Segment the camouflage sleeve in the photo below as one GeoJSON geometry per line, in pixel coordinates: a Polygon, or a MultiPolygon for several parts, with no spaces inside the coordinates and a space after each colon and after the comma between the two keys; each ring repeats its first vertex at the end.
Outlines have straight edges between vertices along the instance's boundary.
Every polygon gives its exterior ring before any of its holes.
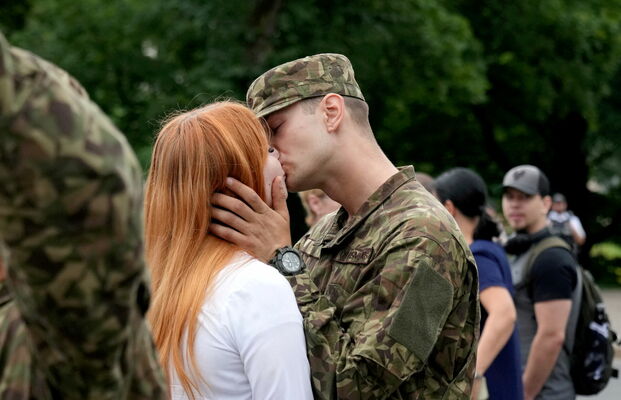
{"type": "Polygon", "coordinates": [[[125,139],[91,100],[80,85],[62,70],[30,53],[10,46],[0,33],[0,205],[0,235],[9,248],[8,283],[30,339],[33,355],[55,397],[67,399],[163,399],[166,393],[163,377],[157,365],[154,348],[144,317],[148,304],[147,278],[142,256],[142,174],[136,159],[125,139]]]}
{"type": "MultiPolygon", "coordinates": [[[[0,398],[8,398],[18,400],[27,400],[34,398],[43,400],[51,399],[51,395],[42,383],[39,376],[35,378],[37,371],[33,366],[32,353],[25,326],[14,303],[7,294],[2,300],[0,308],[0,398]]],[[[0,292],[6,294],[6,288],[4,282],[0,282],[0,292]]]]}
{"type": "Polygon", "coordinates": [[[445,252],[434,242],[420,237],[396,243],[381,257],[384,262],[378,275],[350,296],[344,310],[337,312],[337,307],[319,291],[307,273],[290,278],[303,317],[314,392],[317,399],[377,399],[400,398],[395,392],[414,398],[431,398],[468,399],[474,364],[475,327],[465,322],[468,307],[463,307],[473,281],[465,291],[459,286],[465,275],[465,259],[455,265],[454,256],[445,252]],[[441,362],[447,371],[445,377],[427,375],[425,369],[430,362],[441,362]],[[459,383],[459,387],[446,389],[450,383],[459,383]],[[437,348],[446,344],[443,354],[437,348]],[[454,335],[468,337],[453,338],[450,332],[454,335]]]}

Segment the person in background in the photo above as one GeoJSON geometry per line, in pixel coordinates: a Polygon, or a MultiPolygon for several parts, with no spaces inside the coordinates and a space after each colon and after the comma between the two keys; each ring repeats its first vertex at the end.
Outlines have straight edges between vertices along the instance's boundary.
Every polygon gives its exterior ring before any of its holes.
{"type": "Polygon", "coordinates": [[[428,192],[437,197],[436,189],[435,188],[435,183],[433,177],[423,172],[416,172],[416,178],[423,186],[428,192]]]}
{"type": "Polygon", "coordinates": [[[455,219],[471,248],[479,270],[479,286],[482,309],[481,324],[481,335],[477,351],[476,374],[472,398],[477,400],[479,386],[485,377],[490,400],[523,400],[520,360],[519,342],[516,324],[516,311],[512,297],[513,286],[509,264],[503,249],[492,240],[500,234],[497,224],[486,211],[487,203],[487,188],[482,178],[471,170],[464,168],[453,168],[436,178],[435,185],[438,198],[455,219]]]}
{"type": "Polygon", "coordinates": [[[244,105],[231,102],[218,102],[177,115],[168,120],[157,135],[146,185],[145,204],[145,245],[148,264],[152,272],[153,303],[148,315],[159,352],[161,364],[167,372],[172,399],[312,399],[309,364],[306,355],[301,315],[297,308],[294,295],[286,279],[273,268],[254,258],[236,246],[207,233],[212,217],[212,200],[215,192],[224,190],[227,177],[235,178],[251,187],[268,205],[272,206],[272,190],[284,190],[270,186],[276,176],[283,175],[277,152],[268,147],[266,132],[258,118],[244,105]]]}
{"type": "Polygon", "coordinates": [[[560,193],[557,193],[552,196],[552,203],[551,210],[548,214],[548,218],[551,231],[562,238],[572,246],[572,250],[576,256],[580,246],[582,246],[586,240],[586,234],[584,229],[580,220],[572,211],[568,210],[568,206],[567,201],[564,195],[560,193]]]}
{"type": "Polygon", "coordinates": [[[540,169],[531,165],[521,165],[508,170],[503,179],[503,189],[502,206],[504,215],[514,232],[505,243],[505,250],[509,256],[515,290],[514,298],[517,310],[525,400],[569,400],[576,397],[570,370],[572,356],[567,349],[573,349],[581,293],[575,259],[567,248],[551,247],[539,252],[540,244],[553,235],[549,229],[547,217],[551,204],[548,179],[540,169]]]}
{"type": "Polygon", "coordinates": [[[303,191],[298,193],[306,214],[305,221],[308,227],[312,227],[316,223],[324,216],[339,209],[340,204],[333,200],[324,192],[320,189],[310,189],[312,190],[303,191]]]}
{"type": "Polygon", "coordinates": [[[11,46],[0,32],[0,240],[6,247],[2,260],[6,273],[0,313],[0,399],[162,399],[166,398],[166,387],[144,315],[149,306],[148,276],[143,260],[142,209],[142,172],[135,156],[127,141],[76,80],[56,66],[27,51],[11,46]]]}

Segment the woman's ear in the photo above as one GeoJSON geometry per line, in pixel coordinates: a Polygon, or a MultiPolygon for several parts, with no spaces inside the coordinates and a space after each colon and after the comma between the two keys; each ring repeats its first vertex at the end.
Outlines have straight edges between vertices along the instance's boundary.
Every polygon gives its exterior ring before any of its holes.
{"type": "Polygon", "coordinates": [[[326,95],[325,95],[320,104],[324,120],[324,122],[327,132],[332,133],[338,130],[343,119],[345,111],[345,106],[343,97],[337,94],[331,93],[326,95]]]}

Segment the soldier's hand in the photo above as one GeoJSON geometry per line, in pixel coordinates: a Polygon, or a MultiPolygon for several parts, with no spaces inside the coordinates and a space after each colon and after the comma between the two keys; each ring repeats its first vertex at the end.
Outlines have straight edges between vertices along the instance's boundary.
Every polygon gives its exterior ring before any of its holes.
{"type": "Polygon", "coordinates": [[[284,246],[291,245],[291,239],[289,222],[290,218],[286,203],[287,193],[283,178],[278,175],[274,180],[272,186],[272,193],[273,209],[268,206],[251,188],[232,178],[227,178],[227,187],[241,199],[239,199],[220,193],[215,194],[213,200],[213,219],[209,229],[211,233],[240,247],[260,260],[267,262],[275,253],[277,249],[284,246]]]}

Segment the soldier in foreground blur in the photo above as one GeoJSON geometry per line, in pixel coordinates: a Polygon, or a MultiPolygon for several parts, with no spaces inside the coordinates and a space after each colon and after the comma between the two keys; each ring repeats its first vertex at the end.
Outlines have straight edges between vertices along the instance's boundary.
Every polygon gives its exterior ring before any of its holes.
{"type": "Polygon", "coordinates": [[[222,194],[215,202],[214,217],[226,225],[211,225],[213,232],[267,261],[276,254],[269,262],[288,275],[303,316],[314,394],[316,399],[469,399],[474,372],[479,320],[477,271],[470,251],[453,219],[444,208],[416,179],[413,167],[396,168],[384,154],[376,141],[368,120],[368,107],[357,83],[349,60],[340,54],[320,54],[283,64],[263,74],[251,86],[247,94],[248,104],[258,116],[265,117],[272,131],[271,144],[278,150],[289,190],[297,191],[319,188],[343,206],[338,211],[323,218],[296,245],[308,269],[300,269],[291,250],[287,209],[275,207],[273,211],[245,186],[234,181],[228,186],[246,202],[222,194]],[[288,257],[283,269],[279,265],[279,253],[288,257]]]}
{"type": "Polygon", "coordinates": [[[0,398],[21,399],[161,399],[167,394],[144,317],[149,301],[142,251],[142,180],[139,165],[126,140],[88,96],[80,84],[63,71],[33,54],[10,46],[0,33],[0,241],[6,244],[8,257],[2,257],[7,274],[6,287],[2,289],[0,311],[0,398]]]}

